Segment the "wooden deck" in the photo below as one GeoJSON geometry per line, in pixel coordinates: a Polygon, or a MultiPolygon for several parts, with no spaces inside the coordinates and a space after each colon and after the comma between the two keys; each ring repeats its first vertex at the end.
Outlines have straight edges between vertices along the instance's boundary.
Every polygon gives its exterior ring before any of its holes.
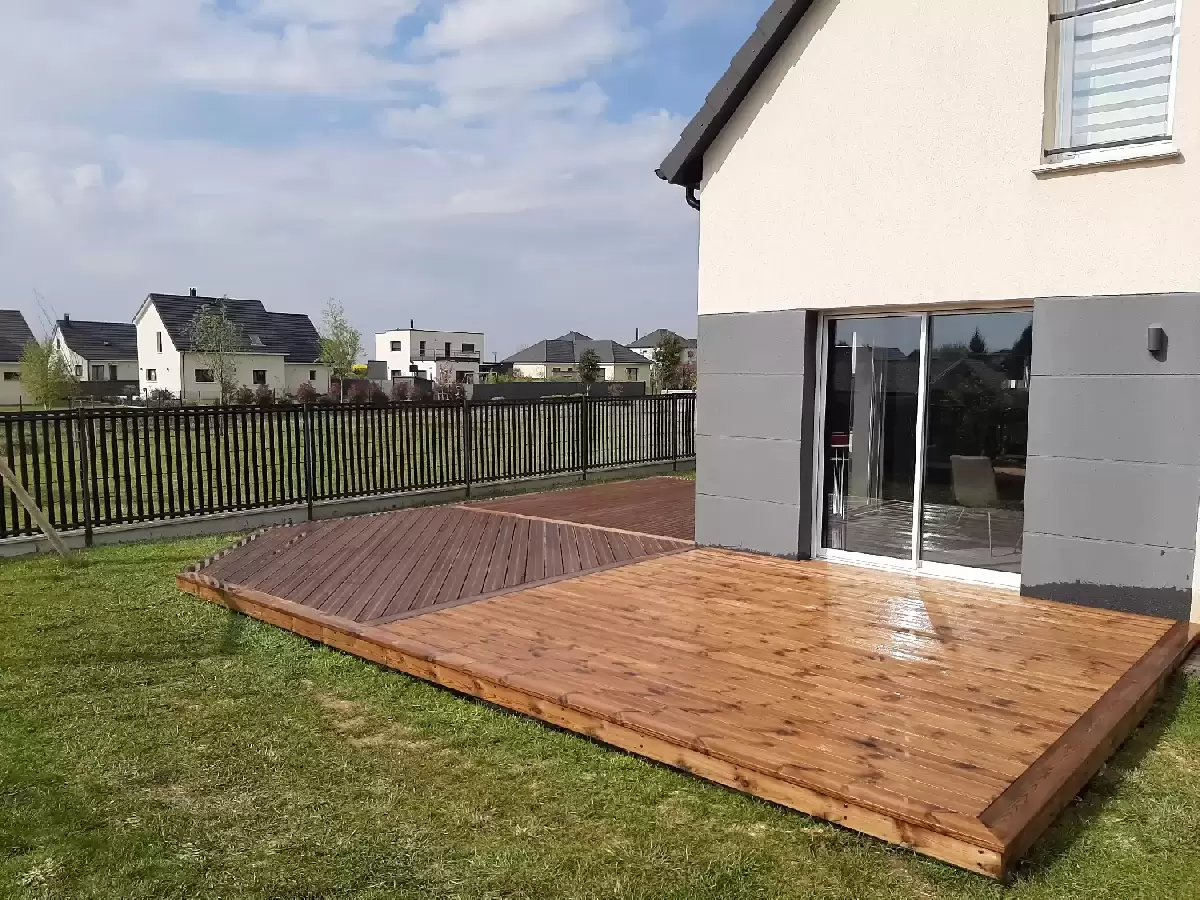
{"type": "Polygon", "coordinates": [[[553,520],[634,531],[689,541],[694,541],[695,497],[695,482],[674,477],[658,477],[638,481],[600,484],[548,493],[530,494],[472,504],[472,508],[504,512],[553,520]]]}
{"type": "Polygon", "coordinates": [[[997,878],[1023,854],[1146,714],[1163,683],[1195,641],[1186,624],[1026,599],[1008,592],[824,563],[798,563],[696,548],[676,540],[532,519],[523,514],[461,507],[401,513],[272,531],[178,578],[181,589],[370,660],[501,705],[731,787],[997,878]],[[524,554],[512,549],[527,529],[524,554]]]}

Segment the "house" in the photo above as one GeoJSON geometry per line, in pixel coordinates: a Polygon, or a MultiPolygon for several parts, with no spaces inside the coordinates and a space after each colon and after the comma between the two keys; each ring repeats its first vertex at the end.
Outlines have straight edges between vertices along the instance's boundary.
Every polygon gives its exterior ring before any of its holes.
{"type": "Polygon", "coordinates": [[[20,362],[26,345],[36,340],[21,312],[16,310],[0,310],[0,407],[20,404],[29,401],[29,397],[22,392],[20,378],[20,362]]]}
{"type": "Polygon", "coordinates": [[[672,336],[678,339],[684,347],[683,363],[689,365],[697,364],[698,340],[685,338],[667,329],[658,329],[638,338],[632,343],[628,345],[630,349],[649,360],[653,362],[655,352],[664,338],[672,336]]]}
{"type": "Polygon", "coordinates": [[[1178,0],[897,4],[888,0],[776,0],[658,170],[700,214],[699,337],[706,350],[699,366],[697,535],[700,543],[795,558],[816,557],[1005,585],[1032,597],[1200,620],[1196,546],[1200,485],[1200,198],[1200,17],[1180,17],[1178,0]]]}
{"type": "Polygon", "coordinates": [[[584,354],[591,349],[599,357],[603,380],[612,381],[650,383],[652,366],[647,359],[622,344],[609,340],[595,340],[581,333],[572,331],[554,340],[545,340],[504,360],[505,364],[511,365],[515,375],[546,380],[579,380],[579,365],[584,354]]]}
{"type": "MultiPolygon", "coordinates": [[[[53,342],[78,380],[83,383],[100,382],[119,383],[119,387],[131,387],[136,394],[140,376],[137,351],[137,330],[135,324],[75,320],[66,314],[55,326],[53,342]]],[[[121,393],[115,383],[113,393],[121,393]]]]}
{"type": "Polygon", "coordinates": [[[329,368],[320,362],[321,348],[317,331],[308,315],[268,312],[260,301],[199,296],[195,288],[187,295],[149,294],[134,318],[142,393],[163,389],[186,400],[219,400],[220,388],[201,355],[194,351],[188,329],[198,312],[205,307],[224,308],[226,316],[242,330],[243,348],[236,355],[237,384],[254,388],[266,386],[280,395],[293,394],[306,382],[323,394],[330,390],[329,368]]]}
{"type": "Polygon", "coordinates": [[[453,372],[454,381],[461,383],[474,383],[479,380],[480,366],[485,350],[485,338],[484,333],[417,330],[410,321],[410,327],[376,334],[375,359],[386,363],[391,380],[416,376],[436,383],[439,368],[453,372]]]}

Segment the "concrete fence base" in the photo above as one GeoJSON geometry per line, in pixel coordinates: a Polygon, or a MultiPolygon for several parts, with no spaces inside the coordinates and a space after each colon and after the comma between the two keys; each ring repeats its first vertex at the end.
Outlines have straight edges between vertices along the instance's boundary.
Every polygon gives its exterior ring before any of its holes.
{"type": "MultiPolygon", "coordinates": [[[[585,479],[580,473],[473,485],[468,499],[466,486],[318,502],[313,505],[313,520],[341,518],[422,506],[442,504],[608,481],[695,470],[695,460],[679,460],[677,467],[669,462],[590,471],[585,479]]],[[[233,512],[97,528],[93,535],[93,547],[149,540],[165,540],[239,533],[273,526],[295,524],[308,520],[306,503],[265,509],[233,512]]],[[[49,541],[41,535],[0,540],[0,559],[53,551],[49,541]]],[[[67,532],[60,535],[70,549],[85,549],[83,532],[67,532]]]]}

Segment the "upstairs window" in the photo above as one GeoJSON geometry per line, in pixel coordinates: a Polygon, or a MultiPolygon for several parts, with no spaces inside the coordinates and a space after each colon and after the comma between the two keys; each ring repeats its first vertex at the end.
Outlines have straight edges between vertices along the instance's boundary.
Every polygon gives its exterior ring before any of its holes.
{"type": "Polygon", "coordinates": [[[264,345],[261,337],[257,334],[250,334],[249,337],[249,342],[251,346],[256,347],[263,347],[264,345]]]}
{"type": "Polygon", "coordinates": [[[83,376],[83,365],[77,365],[74,367],[75,371],[75,377],[81,379],[83,376]]]}
{"type": "Polygon", "coordinates": [[[146,378],[146,382],[153,382],[157,381],[157,370],[153,368],[148,368],[145,370],[146,378]]]}
{"type": "Polygon", "coordinates": [[[215,383],[215,379],[211,370],[205,369],[196,369],[194,373],[196,383],[203,383],[208,384],[215,383]]]}
{"type": "Polygon", "coordinates": [[[462,346],[462,351],[465,353],[475,353],[475,345],[473,344],[464,343],[462,346]]]}
{"type": "Polygon", "coordinates": [[[267,370],[253,370],[252,375],[252,380],[255,385],[267,385],[267,370]]]}
{"type": "Polygon", "coordinates": [[[1111,155],[1133,147],[1170,141],[1180,0],[1051,0],[1046,127],[1044,156],[1047,162],[1070,160],[1087,155],[1111,155]]]}
{"type": "Polygon", "coordinates": [[[402,352],[402,341],[398,340],[390,341],[391,351],[394,352],[402,352]]]}
{"type": "Polygon", "coordinates": [[[13,382],[20,381],[20,375],[19,371],[4,371],[3,376],[3,380],[7,382],[13,382]]]}
{"type": "Polygon", "coordinates": [[[162,332],[156,332],[156,352],[161,353],[163,352],[162,336],[162,332]]]}

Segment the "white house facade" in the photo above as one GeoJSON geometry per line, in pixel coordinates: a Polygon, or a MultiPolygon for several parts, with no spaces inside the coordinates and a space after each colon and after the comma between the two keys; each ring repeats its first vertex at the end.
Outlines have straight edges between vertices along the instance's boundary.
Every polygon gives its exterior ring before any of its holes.
{"type": "Polygon", "coordinates": [[[329,367],[319,362],[320,342],[315,328],[307,315],[268,312],[259,301],[201,297],[194,292],[188,295],[150,294],[135,317],[140,386],[143,394],[162,389],[187,401],[206,402],[220,399],[220,389],[202,355],[192,351],[188,329],[196,313],[204,307],[224,308],[229,319],[240,327],[244,343],[244,351],[234,354],[237,385],[256,389],[264,386],[280,396],[293,395],[307,382],[321,395],[330,391],[329,367]]]}
{"type": "Polygon", "coordinates": [[[863,563],[1007,585],[1038,598],[1200,620],[1196,544],[1200,483],[1200,256],[1200,19],[1187,0],[1018,0],[989,4],[928,0],[777,0],[658,172],[685,191],[700,216],[698,460],[697,535],[699,543],[787,556],[863,563]]]}
{"type": "Polygon", "coordinates": [[[422,330],[411,328],[375,334],[375,360],[385,362],[389,381],[415,375],[436,382],[439,368],[452,370],[456,382],[475,383],[479,381],[480,366],[485,357],[485,337],[484,333],[422,330]]]}
{"type": "Polygon", "coordinates": [[[16,310],[0,310],[0,406],[14,406],[30,402],[30,398],[23,392],[20,377],[20,361],[26,345],[35,339],[22,313],[16,310]]]}
{"type": "Polygon", "coordinates": [[[139,370],[136,326],[131,323],[99,322],[73,319],[68,315],[56,323],[53,343],[79,382],[120,382],[131,385],[139,381],[139,370]]]}
{"type": "Polygon", "coordinates": [[[627,347],[611,340],[596,340],[578,332],[570,332],[556,339],[542,341],[504,360],[505,364],[511,365],[514,374],[529,378],[549,380],[578,381],[581,362],[585,353],[592,351],[599,359],[602,381],[650,383],[653,367],[650,361],[627,347]]]}

